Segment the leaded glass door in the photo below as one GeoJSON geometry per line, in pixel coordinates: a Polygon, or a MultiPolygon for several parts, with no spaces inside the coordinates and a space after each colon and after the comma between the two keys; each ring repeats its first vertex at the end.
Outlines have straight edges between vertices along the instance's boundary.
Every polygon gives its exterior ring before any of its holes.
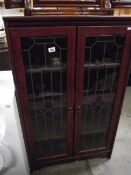
{"type": "Polygon", "coordinates": [[[25,124],[25,133],[27,136],[27,142],[29,143],[32,150],[31,153],[32,158],[37,160],[42,159],[53,159],[56,157],[63,157],[68,156],[72,154],[73,140],[73,116],[74,94],[74,72],[75,38],[75,27],[44,27],[42,28],[35,28],[17,29],[12,30],[12,39],[15,40],[13,45],[13,49],[16,56],[15,59],[17,67],[17,78],[20,94],[19,94],[21,99],[23,111],[24,111],[23,116],[25,124]]]}
{"type": "Polygon", "coordinates": [[[122,72],[125,67],[128,57],[129,51],[125,49],[128,48],[129,42],[128,32],[126,28],[100,27],[79,27],[78,31],[77,46],[77,55],[76,92],[76,104],[75,137],[75,153],[91,152],[95,151],[96,153],[100,151],[108,149],[112,143],[112,136],[116,129],[117,117],[119,115],[120,105],[123,92],[123,85],[126,78],[126,74],[122,72]]]}

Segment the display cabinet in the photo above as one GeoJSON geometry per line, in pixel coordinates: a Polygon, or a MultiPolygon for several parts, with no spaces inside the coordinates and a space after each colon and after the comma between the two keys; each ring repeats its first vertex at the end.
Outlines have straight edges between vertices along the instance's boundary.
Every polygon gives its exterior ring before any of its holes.
{"type": "Polygon", "coordinates": [[[14,78],[15,82],[17,99],[19,106],[20,117],[30,165],[31,169],[34,169],[53,164],[96,157],[111,157],[112,150],[116,133],[122,105],[130,67],[131,31],[131,23],[129,17],[125,17],[81,16],[45,16],[41,17],[4,17],[5,24],[9,47],[14,78]]]}

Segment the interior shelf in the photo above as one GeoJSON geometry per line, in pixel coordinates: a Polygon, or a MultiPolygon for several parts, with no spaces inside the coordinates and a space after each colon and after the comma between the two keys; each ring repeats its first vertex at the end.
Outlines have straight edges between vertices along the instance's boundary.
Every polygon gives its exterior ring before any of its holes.
{"type": "Polygon", "coordinates": [[[42,137],[42,135],[39,137],[35,136],[35,141],[37,142],[42,141],[40,142],[45,141],[54,140],[58,140],[66,138],[66,135],[62,134],[64,135],[60,134],[61,135],[55,135],[55,132],[53,136],[45,136],[44,133],[42,137]]]}
{"type": "Polygon", "coordinates": [[[90,97],[94,96],[94,97],[98,95],[111,96],[113,95],[113,92],[111,90],[107,89],[98,89],[97,91],[93,90],[83,90],[83,96],[90,96],[90,97]]]}
{"type": "Polygon", "coordinates": [[[82,130],[81,135],[95,135],[93,134],[104,133],[108,131],[104,129],[100,129],[98,130],[93,130],[83,131],[82,130]]]}
{"type": "Polygon", "coordinates": [[[63,66],[63,64],[60,66],[53,66],[55,67],[48,66],[38,67],[34,67],[30,69],[28,69],[27,68],[26,73],[34,73],[46,71],[48,72],[49,71],[50,73],[50,71],[54,72],[52,71],[57,71],[62,70],[60,71],[65,71],[67,67],[65,63],[63,66]]]}
{"type": "Polygon", "coordinates": [[[108,68],[112,67],[116,67],[120,66],[120,63],[98,63],[92,64],[94,63],[85,63],[84,66],[84,68],[106,68],[104,67],[108,68]]]}
{"type": "Polygon", "coordinates": [[[28,98],[30,99],[32,99],[37,98],[35,99],[39,98],[48,97],[61,96],[65,96],[66,94],[67,93],[54,92],[46,92],[46,93],[33,96],[34,95],[29,95],[28,98]]]}
{"type": "Polygon", "coordinates": [[[34,101],[29,102],[30,106],[30,110],[34,110],[34,106],[32,105],[35,105],[35,110],[42,110],[43,109],[44,111],[44,108],[48,107],[46,106],[51,106],[49,107],[53,106],[53,108],[58,108],[67,106],[66,105],[66,98],[65,97],[61,97],[58,99],[54,99],[50,101],[48,100],[43,100],[43,99],[36,101],[36,99],[34,103],[34,101]]]}
{"type": "Polygon", "coordinates": [[[100,96],[101,98],[102,96],[103,100],[105,100],[107,102],[113,101],[112,100],[114,97],[114,93],[108,93],[106,94],[98,94],[90,95],[87,97],[88,96],[83,96],[83,103],[86,103],[84,104],[89,103],[90,103],[94,101],[95,101],[96,98],[100,96]]]}

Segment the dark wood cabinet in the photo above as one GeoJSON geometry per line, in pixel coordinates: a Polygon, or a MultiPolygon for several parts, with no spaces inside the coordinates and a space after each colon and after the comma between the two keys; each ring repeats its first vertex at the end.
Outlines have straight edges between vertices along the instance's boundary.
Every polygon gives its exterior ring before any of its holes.
{"type": "Polygon", "coordinates": [[[101,17],[53,17],[6,17],[4,18],[8,40],[14,77],[16,88],[16,92],[19,105],[20,116],[26,145],[29,161],[32,170],[39,167],[57,163],[96,157],[110,157],[111,155],[116,132],[125,91],[129,70],[131,42],[131,32],[130,28],[124,24],[129,22],[128,18],[114,18],[108,17],[104,19],[101,17]]]}

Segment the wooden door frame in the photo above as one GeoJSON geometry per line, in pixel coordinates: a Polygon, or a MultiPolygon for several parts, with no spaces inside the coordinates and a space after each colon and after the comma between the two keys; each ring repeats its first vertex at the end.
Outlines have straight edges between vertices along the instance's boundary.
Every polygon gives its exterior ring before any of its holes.
{"type": "Polygon", "coordinates": [[[76,32],[76,27],[73,27],[68,26],[64,27],[35,27],[17,28],[9,29],[8,32],[8,36],[11,43],[11,50],[12,52],[11,61],[13,65],[12,67],[15,74],[14,81],[15,79],[15,84],[18,98],[19,98],[20,107],[22,115],[20,116],[21,122],[22,127],[27,151],[29,156],[29,160],[31,165],[36,164],[35,161],[46,160],[53,160],[62,158],[67,157],[72,154],[73,146],[73,121],[74,89],[74,80],[75,54],[76,32]],[[57,155],[44,157],[44,159],[40,158],[37,158],[36,154],[35,153],[35,148],[33,140],[33,129],[31,123],[31,117],[28,109],[29,105],[27,95],[27,89],[26,84],[24,67],[23,60],[20,38],[24,37],[37,36],[50,36],[48,35],[54,36],[59,35],[57,36],[62,35],[67,36],[68,40],[67,71],[67,154],[57,155]],[[70,110],[70,107],[72,107],[72,110],[70,110]]]}
{"type": "Polygon", "coordinates": [[[129,31],[128,32],[127,27],[117,27],[109,26],[111,27],[97,26],[87,27],[83,26],[79,26],[77,30],[78,35],[77,42],[77,56],[76,77],[76,92],[75,97],[76,101],[75,110],[75,126],[74,147],[74,153],[75,155],[80,154],[87,154],[93,152],[98,152],[102,150],[107,150],[109,153],[108,157],[112,156],[111,155],[112,150],[118,125],[119,120],[120,116],[120,112],[122,107],[126,85],[128,78],[128,72],[130,68],[129,64],[130,60],[129,46],[131,46],[131,35],[129,31]],[[84,75],[84,68],[85,50],[84,52],[85,44],[85,36],[88,35],[100,35],[115,34],[126,34],[125,45],[123,52],[123,55],[121,60],[119,76],[117,87],[115,95],[114,102],[113,110],[111,118],[110,126],[108,130],[107,145],[108,146],[104,147],[96,149],[90,149],[84,150],[79,152],[78,149],[80,137],[80,116],[82,104],[83,81],[84,75]]]}

